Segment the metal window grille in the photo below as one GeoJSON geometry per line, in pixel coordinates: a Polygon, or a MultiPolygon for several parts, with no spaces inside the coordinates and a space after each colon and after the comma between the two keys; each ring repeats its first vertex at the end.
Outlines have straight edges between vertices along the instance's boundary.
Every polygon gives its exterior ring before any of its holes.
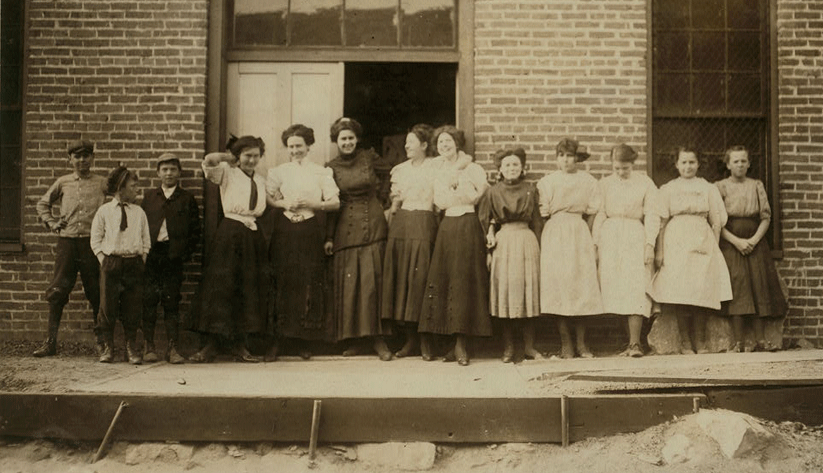
{"type": "Polygon", "coordinates": [[[769,146],[769,24],[768,0],[653,0],[652,23],[653,63],[652,71],[653,91],[652,121],[654,178],[659,186],[678,175],[673,163],[677,146],[687,146],[698,152],[701,162],[700,175],[713,182],[728,175],[722,158],[726,149],[737,144],[748,147],[752,166],[748,174],[769,184],[767,160],[769,146]]]}

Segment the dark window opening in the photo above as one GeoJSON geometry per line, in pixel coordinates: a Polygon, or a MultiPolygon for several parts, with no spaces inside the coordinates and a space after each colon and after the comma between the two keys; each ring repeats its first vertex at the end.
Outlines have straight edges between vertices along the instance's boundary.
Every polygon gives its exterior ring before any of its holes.
{"type": "Polygon", "coordinates": [[[23,2],[12,0],[3,0],[0,4],[0,243],[20,243],[21,215],[22,167],[22,108],[23,37],[24,27],[23,2]]]}
{"type": "Polygon", "coordinates": [[[404,142],[408,129],[418,123],[425,123],[435,127],[446,124],[454,124],[456,119],[456,106],[455,97],[457,65],[440,63],[346,63],[345,72],[344,115],[358,120],[364,127],[363,146],[372,148],[393,165],[405,160],[404,142]]]}

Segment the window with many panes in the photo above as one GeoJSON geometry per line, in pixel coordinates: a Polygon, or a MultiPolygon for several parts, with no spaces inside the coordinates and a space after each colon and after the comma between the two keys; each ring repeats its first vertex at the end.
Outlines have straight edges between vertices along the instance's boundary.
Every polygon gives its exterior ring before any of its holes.
{"type": "Polygon", "coordinates": [[[230,36],[232,48],[300,47],[391,48],[455,48],[457,35],[455,5],[455,0],[232,0],[229,6],[231,13],[230,36]]]}
{"type": "Polygon", "coordinates": [[[752,163],[750,175],[768,182],[769,136],[769,6],[767,0],[653,0],[653,123],[654,178],[659,185],[677,176],[670,155],[678,145],[693,147],[702,155],[701,175],[712,181],[726,176],[722,158],[725,149],[734,145],[744,145],[749,149],[752,163]]]}
{"type": "Polygon", "coordinates": [[[9,243],[15,244],[20,242],[21,218],[22,144],[22,116],[23,30],[23,2],[15,0],[1,0],[0,5],[0,224],[0,249],[9,243]]]}

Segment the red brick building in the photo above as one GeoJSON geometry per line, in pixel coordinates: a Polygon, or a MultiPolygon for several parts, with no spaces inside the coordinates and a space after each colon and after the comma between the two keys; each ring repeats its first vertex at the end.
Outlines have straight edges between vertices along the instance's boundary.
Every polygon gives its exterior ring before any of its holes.
{"type": "MultiPolygon", "coordinates": [[[[202,193],[202,153],[217,149],[229,132],[262,135],[268,144],[267,167],[285,159],[277,136],[290,122],[313,125],[319,138],[312,158],[323,162],[332,148],[322,138],[330,122],[343,113],[363,121],[369,143],[389,159],[397,159],[396,136],[416,122],[455,123],[468,132],[470,151],[491,170],[490,155],[500,147],[518,145],[527,149],[533,178],[554,169],[553,147],[561,137],[571,136],[588,145],[593,156],[585,166],[598,177],[609,172],[607,150],[623,141],[641,151],[641,163],[660,185],[673,175],[667,155],[676,144],[696,145],[705,159],[703,172],[712,179],[722,171],[715,161],[726,146],[743,143],[753,151],[753,174],[767,182],[775,212],[770,240],[789,291],[791,309],[785,325],[787,338],[807,338],[823,344],[823,43],[823,0],[418,0],[346,0],[291,2],[284,0],[211,0],[71,1],[3,0],[0,18],[2,38],[0,120],[0,339],[40,339],[48,320],[44,293],[51,276],[55,238],[36,220],[35,203],[57,176],[68,173],[65,142],[81,136],[97,143],[96,170],[101,174],[121,160],[138,171],[144,185],[157,185],[153,160],[164,151],[175,152],[184,163],[184,186],[202,193]]],[[[76,290],[64,316],[62,338],[89,338],[91,321],[81,290],[76,290]]],[[[197,260],[188,270],[184,300],[190,299],[199,276],[197,260]]]]}

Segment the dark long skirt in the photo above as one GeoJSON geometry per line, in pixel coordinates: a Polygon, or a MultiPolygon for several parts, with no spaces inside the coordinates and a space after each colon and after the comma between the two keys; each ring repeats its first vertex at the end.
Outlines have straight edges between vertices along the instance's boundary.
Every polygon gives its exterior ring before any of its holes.
{"type": "Polygon", "coordinates": [[[224,218],[220,223],[215,235],[212,249],[199,292],[198,310],[193,323],[193,331],[232,337],[245,334],[270,333],[273,329],[268,322],[268,305],[272,283],[271,273],[264,238],[261,231],[252,231],[240,222],[229,218],[224,218]]]}
{"type": "Polygon", "coordinates": [[[419,331],[446,335],[459,334],[474,336],[489,336],[492,332],[491,321],[489,313],[489,275],[486,265],[486,250],[483,232],[476,214],[472,213],[456,217],[445,217],[440,225],[427,281],[424,301],[419,324],[419,331]]]}
{"type": "Polygon", "coordinates": [[[274,271],[274,303],[277,331],[280,337],[308,340],[334,341],[334,326],[326,317],[324,298],[325,258],[323,247],[325,230],[320,220],[316,217],[297,223],[292,222],[279,211],[274,218],[274,228],[269,253],[274,271]]]}
{"type": "Polygon", "coordinates": [[[382,286],[382,262],[386,244],[385,239],[362,246],[351,247],[335,251],[333,264],[334,286],[333,312],[337,323],[337,341],[349,339],[391,334],[391,328],[383,325],[379,315],[382,286]]]}
{"type": "Polygon", "coordinates": [[[399,210],[394,217],[390,228],[384,261],[382,307],[381,316],[402,323],[418,323],[424,296],[428,272],[437,232],[437,217],[433,212],[420,210],[416,211],[399,210]]]}
{"type": "MultiPolygon", "coordinates": [[[[720,247],[729,269],[732,287],[733,299],[724,306],[723,313],[730,315],[743,315],[765,317],[783,317],[789,308],[781,289],[779,277],[767,243],[762,239],[749,255],[744,256],[728,241],[720,239],[720,247]]],[[[754,235],[760,223],[758,218],[750,218],[730,217],[726,226],[727,230],[740,238],[749,238],[754,235]]]]}

